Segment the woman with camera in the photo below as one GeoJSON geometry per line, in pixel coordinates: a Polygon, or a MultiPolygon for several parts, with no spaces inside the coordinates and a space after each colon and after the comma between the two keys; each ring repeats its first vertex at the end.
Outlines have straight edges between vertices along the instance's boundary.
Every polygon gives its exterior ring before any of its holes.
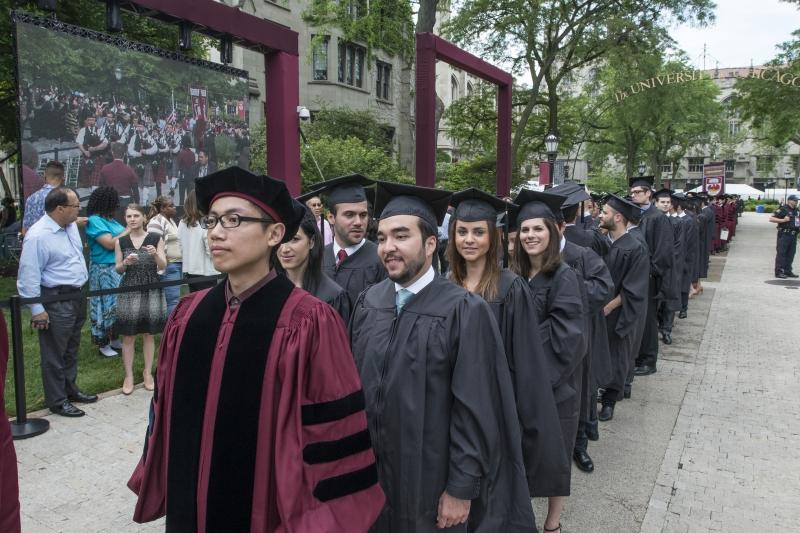
{"type": "MultiPolygon", "coordinates": [[[[144,371],[143,376],[145,389],[153,391],[154,385],[152,370],[155,348],[153,336],[163,330],[167,316],[166,303],[163,291],[159,288],[150,288],[145,290],[122,293],[117,297],[117,317],[114,330],[123,338],[122,355],[125,374],[122,392],[127,395],[132,393],[134,388],[133,365],[135,337],[143,334],[144,371]]],[[[158,270],[163,270],[167,265],[164,243],[160,235],[146,232],[146,219],[144,209],[137,204],[129,204],[125,212],[125,218],[130,234],[116,242],[115,253],[117,272],[123,275],[120,287],[134,287],[159,283],[158,270]]]]}

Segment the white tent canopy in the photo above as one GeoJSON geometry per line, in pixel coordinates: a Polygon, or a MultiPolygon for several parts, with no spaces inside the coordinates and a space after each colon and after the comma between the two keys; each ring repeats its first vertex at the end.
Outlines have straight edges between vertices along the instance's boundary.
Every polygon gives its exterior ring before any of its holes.
{"type": "MultiPolygon", "coordinates": [[[[765,191],[761,191],[749,185],[743,184],[725,184],[725,193],[737,195],[744,199],[775,199],[782,202],[785,196],[796,194],[800,195],[800,192],[793,189],[783,190],[785,189],[768,189],[765,191]]],[[[702,186],[690,190],[693,192],[702,192],[702,186]]]]}

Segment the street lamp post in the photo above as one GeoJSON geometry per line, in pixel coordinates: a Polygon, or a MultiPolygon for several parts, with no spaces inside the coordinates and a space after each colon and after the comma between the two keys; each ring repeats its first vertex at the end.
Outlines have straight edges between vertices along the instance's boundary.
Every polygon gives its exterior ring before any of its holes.
{"type": "Polygon", "coordinates": [[[639,176],[643,176],[646,169],[646,166],[643,162],[639,164],[638,168],[639,176]]]}
{"type": "Polygon", "coordinates": [[[559,138],[553,131],[545,137],[545,146],[547,155],[550,178],[550,184],[551,186],[555,185],[555,180],[554,171],[558,148],[559,138]]]}

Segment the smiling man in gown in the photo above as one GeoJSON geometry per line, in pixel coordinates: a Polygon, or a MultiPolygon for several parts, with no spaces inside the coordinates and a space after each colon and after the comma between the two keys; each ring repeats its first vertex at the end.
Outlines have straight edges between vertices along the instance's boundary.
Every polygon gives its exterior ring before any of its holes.
{"type": "Polygon", "coordinates": [[[335,311],[269,268],[271,250],[295,235],[304,211],[298,202],[293,202],[283,182],[233,167],[196,180],[197,203],[203,213],[214,267],[227,275],[226,281],[209,290],[192,293],[180,301],[163,332],[157,377],[143,455],[128,485],[138,496],[134,517],[140,523],[166,515],[167,532],[293,532],[301,533],[367,532],[384,505],[366,422],[364,398],[342,320],[335,311]]]}

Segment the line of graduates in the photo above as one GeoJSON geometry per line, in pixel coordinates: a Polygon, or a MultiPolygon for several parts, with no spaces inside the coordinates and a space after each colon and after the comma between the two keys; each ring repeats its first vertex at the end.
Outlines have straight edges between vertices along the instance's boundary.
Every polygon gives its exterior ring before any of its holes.
{"type": "Polygon", "coordinates": [[[560,532],[560,516],[570,491],[572,458],[585,472],[594,469],[586,445],[599,437],[596,401],[600,388],[601,420],[611,419],[615,402],[629,395],[632,376],[656,372],[658,311],[662,302],[680,306],[682,289],[699,291],[708,233],[698,201],[678,198],[675,218],[655,209],[649,183],[632,182],[632,201],[609,194],[598,216],[577,217],[580,207],[592,198],[573,182],[542,192],[522,190],[511,204],[473,188],[458,193],[373,180],[357,175],[328,180],[299,200],[327,199],[334,241],[323,247],[326,224],[289,196],[283,182],[231,167],[195,181],[215,269],[228,275],[217,287],[187,295],[173,312],[162,339],[157,380],[142,457],[128,485],[139,495],[134,520],[145,522],[166,515],[167,531],[396,532],[455,531],[536,532],[530,497],[548,497],[544,531],[560,532]],[[450,205],[447,276],[436,268],[438,230],[450,205]],[[686,259],[688,238],[676,237],[685,217],[696,222],[689,231],[699,252],[686,259]],[[366,239],[373,219],[377,242],[366,239]]]}
{"type": "Polygon", "coordinates": [[[735,235],[738,219],[743,209],[743,201],[736,195],[721,194],[714,197],[710,204],[712,210],[714,214],[716,229],[715,237],[713,238],[711,254],[715,254],[728,250],[728,245],[735,235]]]}

